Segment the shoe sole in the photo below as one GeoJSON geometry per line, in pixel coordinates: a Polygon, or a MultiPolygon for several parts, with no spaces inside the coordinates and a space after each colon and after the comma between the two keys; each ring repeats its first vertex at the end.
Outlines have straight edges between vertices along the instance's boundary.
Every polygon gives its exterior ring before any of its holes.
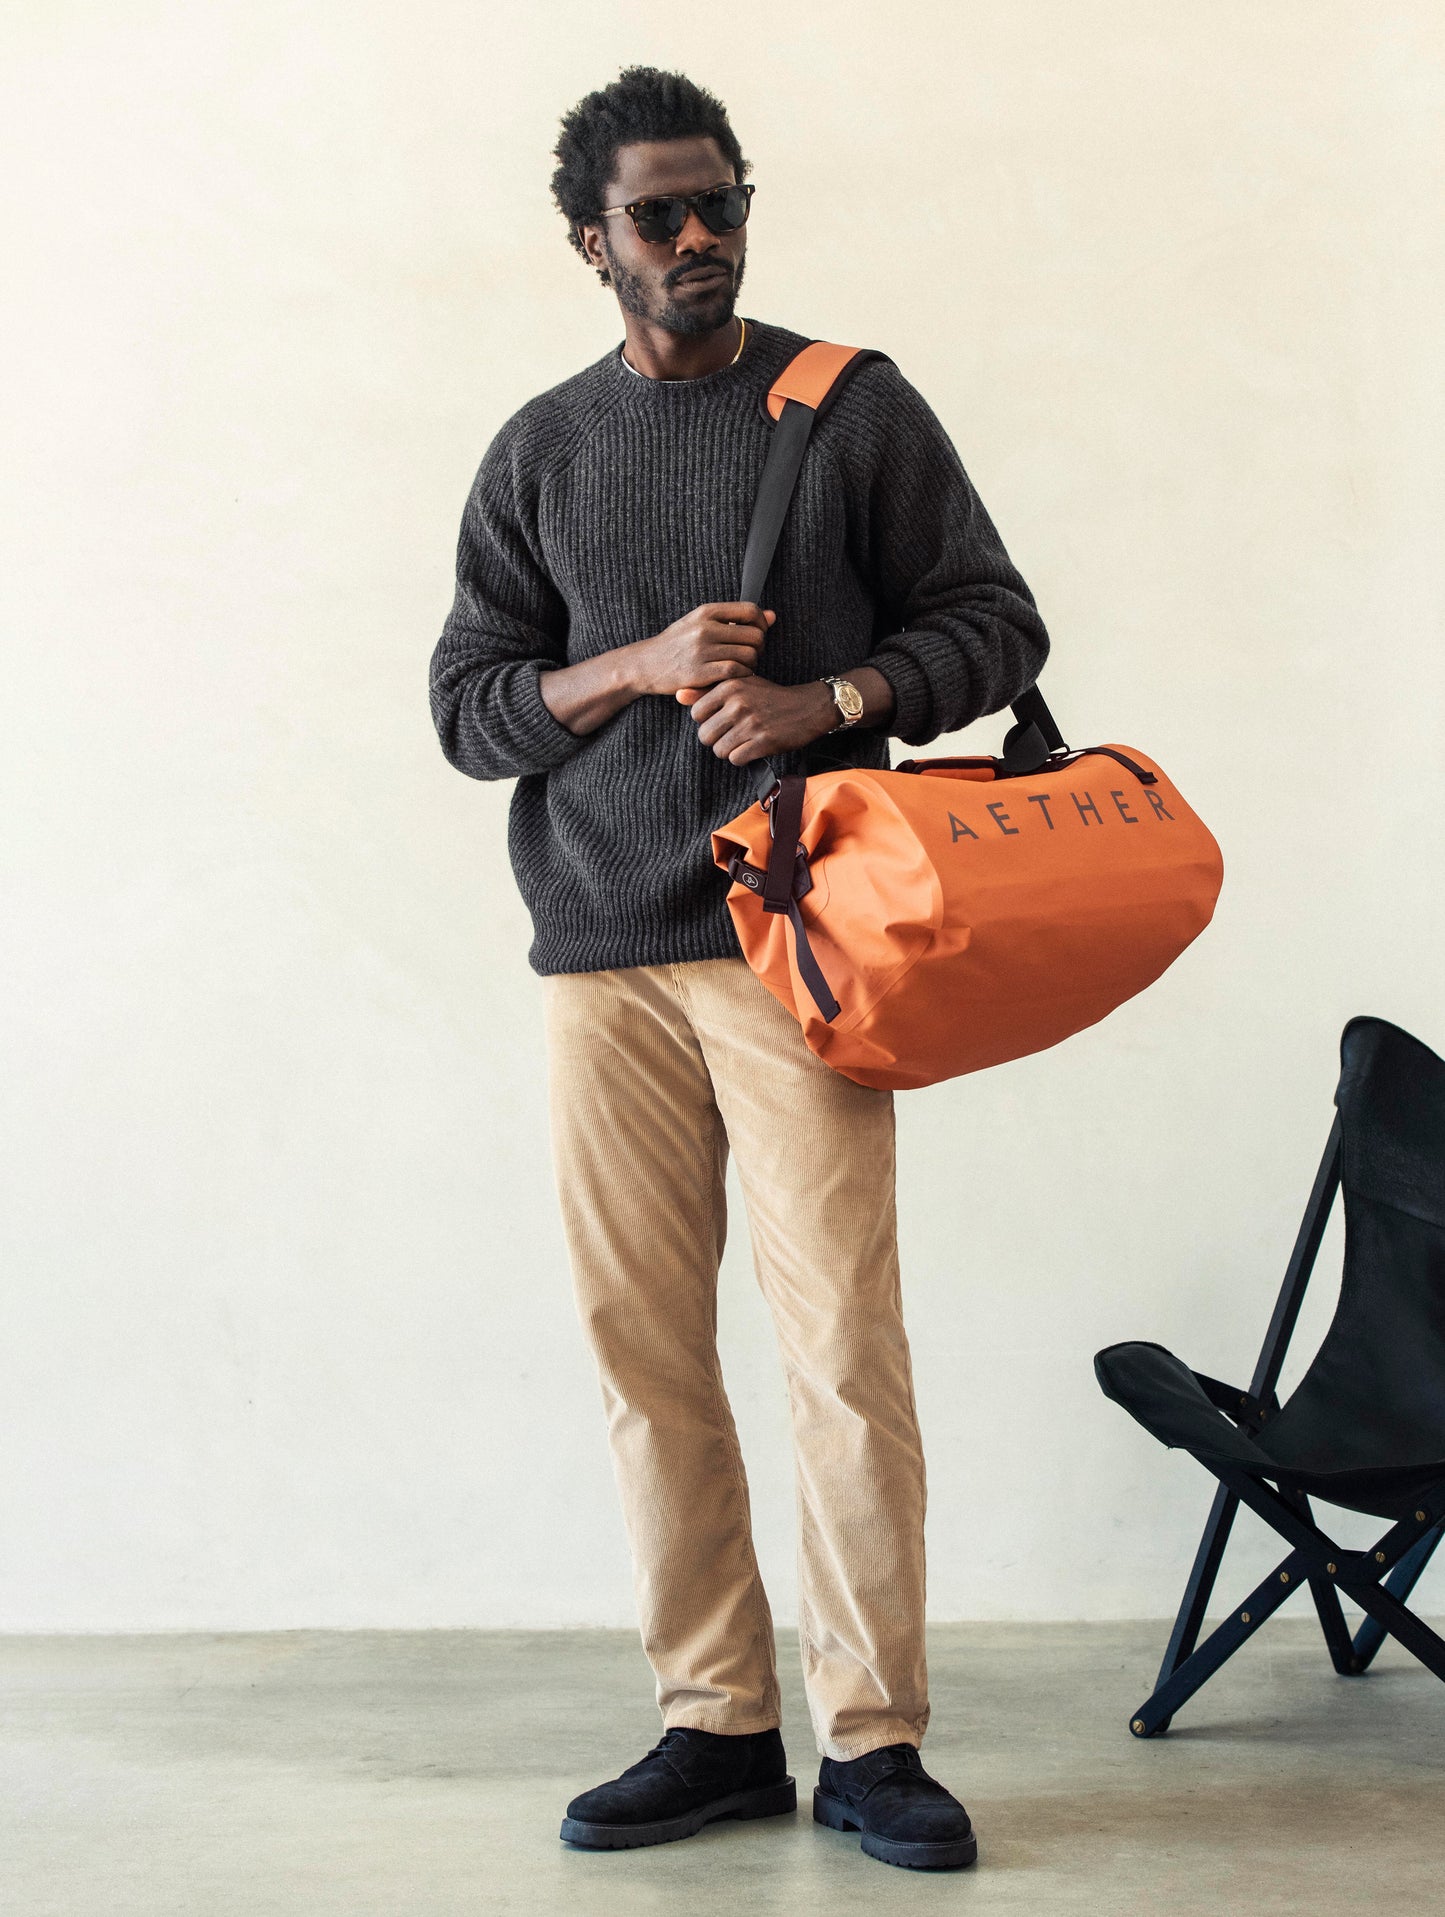
{"type": "Polygon", "coordinates": [[[861,1832],[861,1851],[878,1860],[901,1868],[942,1870],[968,1867],[977,1860],[977,1837],[971,1833],[967,1838],[944,1842],[909,1842],[888,1840],[868,1831],[847,1803],[815,1788],[813,1806],[814,1821],[834,1830],[861,1832]]]}
{"type": "Polygon", "coordinates": [[[797,1807],[795,1779],[787,1777],[781,1784],[719,1798],[681,1816],[648,1824],[611,1825],[566,1818],[561,1825],[560,1840],[576,1847],[599,1850],[618,1850],[651,1846],[680,1840],[694,1835],[712,1821],[757,1819],[793,1813],[797,1807]]]}

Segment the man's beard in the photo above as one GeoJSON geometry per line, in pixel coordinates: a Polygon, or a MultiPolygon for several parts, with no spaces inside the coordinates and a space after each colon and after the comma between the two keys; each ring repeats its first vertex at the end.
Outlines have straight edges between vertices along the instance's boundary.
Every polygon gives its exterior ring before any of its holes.
{"type": "Polygon", "coordinates": [[[731,278],[705,299],[690,301],[686,307],[678,306],[669,295],[669,286],[688,275],[684,269],[666,277],[659,297],[653,299],[643,278],[618,264],[608,251],[608,272],[611,283],[623,308],[634,316],[680,336],[697,336],[715,332],[732,320],[744,273],[746,255],[740,258],[731,278]]]}

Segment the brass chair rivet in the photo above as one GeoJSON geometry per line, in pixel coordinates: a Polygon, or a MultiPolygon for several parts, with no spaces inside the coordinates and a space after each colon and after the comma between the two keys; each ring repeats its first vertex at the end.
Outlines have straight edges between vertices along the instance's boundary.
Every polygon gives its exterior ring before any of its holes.
{"type": "Polygon", "coordinates": [[[1136,1718],[1133,1722],[1131,1727],[1136,1734],[1142,1734],[1145,1729],[1145,1724],[1143,1718],[1136,1718]]]}
{"type": "Polygon", "coordinates": [[[1332,1562],[1326,1564],[1326,1569],[1329,1574],[1334,1575],[1337,1573],[1337,1565],[1332,1562]]]}
{"type": "Polygon", "coordinates": [[[1240,1614],[1240,1621],[1246,1625],[1251,1622],[1251,1616],[1249,1612],[1245,1611],[1240,1614]]]}
{"type": "Polygon", "coordinates": [[[1377,1562],[1382,1563],[1386,1562],[1386,1556],[1385,1552],[1381,1550],[1377,1550],[1374,1555],[1377,1562]]]}
{"type": "Polygon", "coordinates": [[[1290,1582],[1290,1575],[1286,1572],[1279,1572],[1279,1578],[1282,1583],[1287,1584],[1290,1582]]]}
{"type": "Polygon", "coordinates": [[[1418,1510],[1414,1513],[1416,1522],[1424,1522],[1427,1514],[1424,1510],[1418,1510]]]}

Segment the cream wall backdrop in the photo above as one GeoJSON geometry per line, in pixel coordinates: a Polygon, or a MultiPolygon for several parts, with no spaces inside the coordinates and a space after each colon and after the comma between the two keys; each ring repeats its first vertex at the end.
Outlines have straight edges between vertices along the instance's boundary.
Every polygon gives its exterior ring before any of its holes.
{"type": "MultiPolygon", "coordinates": [[[[1439,821],[1442,815],[1442,26],[1417,4],[730,4],[137,4],[31,3],[6,10],[0,179],[6,205],[3,741],[7,1062],[0,1424],[0,1626],[14,1629],[625,1624],[630,1587],[594,1376],[573,1317],[547,1157],[539,999],[504,843],[509,788],[466,782],[442,761],[425,703],[464,496],[487,440],[516,405],[599,356],[621,336],[615,307],[568,248],[546,186],[559,113],[632,61],[681,66],[726,99],[759,182],[743,311],[889,352],[947,425],[1053,630],[1048,695],[1074,738],[1133,740],[1161,757],[1219,834],[1228,874],[1216,926],[1152,992],[1055,1052],[900,1100],[906,1293],[931,1470],[931,1607],[936,1618],[1163,1616],[1174,1604],[1209,1493],[1197,1466],[1163,1452],[1096,1392],[1091,1353],[1118,1337],[1151,1336],[1225,1376],[1251,1363],[1327,1127],[1341,1023],[1370,1009],[1445,1047],[1439,821]]],[[[738,1211],[722,1285],[725,1358],[752,1471],[760,1548],[781,1617],[792,1615],[792,1489],[782,1386],[738,1211]]],[[[1252,1534],[1238,1545],[1241,1579],[1269,1555],[1252,1534]]]]}

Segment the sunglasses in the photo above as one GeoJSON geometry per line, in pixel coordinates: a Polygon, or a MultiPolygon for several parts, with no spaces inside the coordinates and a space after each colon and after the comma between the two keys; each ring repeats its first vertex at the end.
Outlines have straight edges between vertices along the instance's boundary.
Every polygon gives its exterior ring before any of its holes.
{"type": "Polygon", "coordinates": [[[686,223],[689,209],[694,210],[709,232],[720,235],[736,231],[747,222],[755,184],[713,187],[690,196],[656,196],[639,199],[621,206],[602,209],[602,217],[623,213],[629,215],[640,238],[648,243],[662,243],[676,238],[686,223]]]}

